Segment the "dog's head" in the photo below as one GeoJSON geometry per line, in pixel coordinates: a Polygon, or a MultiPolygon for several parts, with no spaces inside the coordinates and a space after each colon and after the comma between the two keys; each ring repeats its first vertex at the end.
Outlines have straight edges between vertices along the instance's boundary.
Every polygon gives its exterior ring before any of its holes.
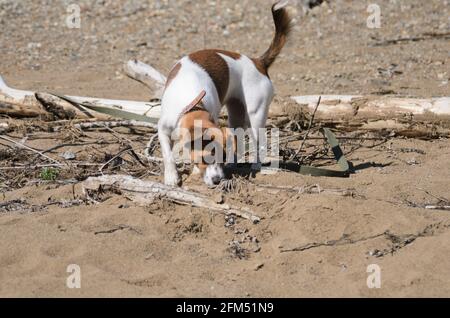
{"type": "Polygon", "coordinates": [[[209,186],[217,185],[225,177],[224,172],[224,164],[228,158],[232,157],[236,147],[235,139],[229,128],[219,128],[211,118],[209,112],[200,106],[194,110],[189,111],[182,116],[180,120],[180,140],[184,149],[190,151],[190,159],[194,167],[194,171],[201,174],[205,183],[209,186]]]}

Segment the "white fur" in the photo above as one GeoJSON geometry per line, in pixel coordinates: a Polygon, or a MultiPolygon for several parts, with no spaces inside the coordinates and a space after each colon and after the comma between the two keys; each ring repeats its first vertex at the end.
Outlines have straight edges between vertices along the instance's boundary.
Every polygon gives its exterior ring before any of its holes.
{"type": "Polygon", "coordinates": [[[225,176],[223,170],[223,165],[221,164],[212,164],[208,165],[203,178],[206,185],[210,186],[214,186],[214,185],[219,183],[225,176]]]}
{"type": "MultiPolygon", "coordinates": [[[[163,94],[161,115],[158,125],[158,133],[163,155],[165,171],[165,181],[167,185],[175,186],[179,183],[179,179],[172,150],[171,136],[178,126],[183,111],[198,95],[203,90],[207,91],[203,102],[204,106],[216,123],[222,108],[215,85],[206,71],[200,66],[192,61],[187,56],[180,60],[181,68],[163,94]]],[[[245,110],[232,112],[229,107],[229,128],[251,128],[254,141],[258,142],[258,128],[265,128],[269,106],[273,97],[273,85],[269,78],[258,71],[251,59],[243,55],[237,60],[222,54],[218,54],[227,62],[230,74],[229,86],[224,101],[224,105],[232,98],[240,100],[245,106],[245,110]]],[[[222,165],[213,164],[208,166],[204,178],[205,184],[212,185],[217,178],[224,179],[222,165]]]]}

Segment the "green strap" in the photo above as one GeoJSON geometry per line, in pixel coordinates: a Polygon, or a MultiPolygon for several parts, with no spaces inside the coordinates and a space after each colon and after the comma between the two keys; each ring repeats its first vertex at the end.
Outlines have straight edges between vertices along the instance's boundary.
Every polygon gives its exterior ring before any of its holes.
{"type": "Polygon", "coordinates": [[[100,106],[84,103],[80,103],[66,96],[60,95],[54,93],[50,93],[50,94],[62,99],[66,101],[75,106],[81,106],[94,111],[116,117],[129,120],[133,120],[150,123],[154,124],[158,124],[158,118],[137,114],[125,111],[119,109],[100,106]]]}
{"type": "Polygon", "coordinates": [[[326,128],[323,128],[323,133],[331,147],[335,158],[341,170],[333,170],[322,168],[310,166],[300,165],[299,163],[292,161],[287,161],[279,162],[278,166],[282,169],[296,172],[303,175],[319,176],[334,177],[349,177],[351,170],[351,165],[346,159],[341,148],[337,139],[330,129],[326,128]]]}

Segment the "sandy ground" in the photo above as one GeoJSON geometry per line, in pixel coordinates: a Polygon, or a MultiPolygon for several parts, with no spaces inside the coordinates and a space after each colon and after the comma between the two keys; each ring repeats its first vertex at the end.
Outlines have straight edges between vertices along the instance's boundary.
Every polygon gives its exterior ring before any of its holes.
{"type": "MultiPolygon", "coordinates": [[[[225,202],[249,207],[264,218],[257,226],[243,219],[225,220],[224,215],[161,200],[142,208],[118,194],[109,194],[97,205],[83,201],[79,185],[89,170],[61,171],[55,181],[43,181],[40,171],[0,172],[1,203],[20,200],[0,208],[0,296],[41,296],[236,297],[352,297],[448,297],[450,293],[450,215],[448,211],[423,209],[424,205],[450,199],[450,141],[446,139],[424,140],[393,138],[378,145],[376,141],[345,143],[343,148],[358,170],[348,179],[310,177],[284,172],[242,180],[239,190],[223,194],[225,202]],[[318,184],[323,189],[351,190],[354,195],[344,196],[334,193],[307,194],[261,187],[267,185],[301,187],[318,184]],[[81,267],[81,290],[66,287],[67,267],[72,263],[81,267]],[[381,289],[370,289],[367,285],[367,267],[376,263],[381,269],[381,289]]],[[[148,100],[154,93],[120,73],[123,61],[136,57],[166,72],[177,59],[187,52],[207,46],[225,48],[253,55],[261,53],[269,43],[272,25],[267,1],[80,1],[82,10],[82,29],[74,30],[64,27],[66,1],[0,1],[0,73],[11,86],[25,89],[58,91],[69,94],[141,100],[148,100]]],[[[381,29],[367,29],[366,3],[362,1],[331,1],[313,9],[304,17],[300,6],[294,7],[299,25],[287,47],[271,72],[277,91],[276,104],[292,95],[317,94],[360,94],[385,93],[426,97],[449,95],[449,40],[435,38],[382,46],[373,46],[379,41],[448,31],[449,1],[379,1],[383,17],[381,29]]],[[[134,145],[143,146],[150,136],[144,132],[118,129],[116,136],[109,132],[87,131],[82,134],[71,129],[53,133],[31,129],[27,120],[23,127],[7,134],[16,141],[28,135],[27,145],[43,150],[55,145],[76,141],[84,145],[61,148],[47,154],[59,160],[64,151],[74,152],[80,161],[102,163],[123,148],[124,138],[131,139],[134,145]]],[[[27,161],[46,163],[27,151],[15,149],[11,154],[11,145],[2,141],[0,147],[0,168],[27,161]]],[[[148,180],[162,180],[158,165],[151,168],[155,175],[140,171],[130,155],[123,158],[129,166],[108,168],[109,173],[130,173],[148,180]]],[[[185,180],[184,185],[215,197],[219,192],[198,185],[195,181],[185,180]]]]}

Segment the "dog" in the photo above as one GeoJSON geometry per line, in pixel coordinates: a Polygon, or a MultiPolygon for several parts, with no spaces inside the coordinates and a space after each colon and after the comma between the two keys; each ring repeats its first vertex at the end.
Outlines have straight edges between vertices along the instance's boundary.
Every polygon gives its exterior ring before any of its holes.
{"type": "MultiPolygon", "coordinates": [[[[184,57],[175,64],[169,73],[162,97],[161,116],[158,123],[158,133],[164,165],[164,181],[166,185],[175,186],[180,185],[180,179],[173,150],[174,131],[179,130],[183,132],[175,133],[184,144],[195,143],[193,133],[196,123],[200,123],[202,131],[209,130],[209,139],[218,142],[225,148],[228,134],[226,129],[219,129],[218,120],[222,107],[226,105],[228,116],[228,127],[250,129],[252,140],[258,145],[258,133],[260,128],[265,128],[268,114],[268,110],[274,95],[274,89],[268,71],[280,53],[285,44],[291,29],[292,21],[286,9],[287,1],[279,1],[272,6],[272,13],[275,26],[275,34],[270,46],[263,55],[257,58],[251,58],[241,54],[224,50],[214,49],[201,50],[184,57]]],[[[210,150],[206,150],[203,143],[191,151],[191,158],[194,162],[194,173],[200,173],[208,187],[218,184],[224,177],[224,164],[219,160],[205,162],[204,157],[215,154],[210,150]]]]}

